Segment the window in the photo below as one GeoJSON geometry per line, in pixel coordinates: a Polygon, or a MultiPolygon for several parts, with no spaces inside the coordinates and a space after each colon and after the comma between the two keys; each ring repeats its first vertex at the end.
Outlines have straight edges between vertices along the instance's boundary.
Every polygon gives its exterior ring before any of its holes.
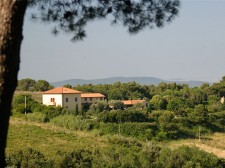
{"type": "Polygon", "coordinates": [[[67,111],[68,110],[68,106],[66,106],[67,111]]]}
{"type": "Polygon", "coordinates": [[[78,109],[78,104],[76,104],[75,108],[75,112],[78,112],[79,108],[78,109]]]}
{"type": "Polygon", "coordinates": [[[92,101],[92,98],[90,98],[90,101],[92,101]]]}
{"type": "Polygon", "coordinates": [[[55,98],[51,98],[50,101],[51,102],[55,102],[55,98]]]}
{"type": "Polygon", "coordinates": [[[87,101],[87,98],[85,98],[85,101],[87,101]]]}
{"type": "Polygon", "coordinates": [[[78,100],[76,96],[75,98],[75,102],[79,101],[78,100]]]}
{"type": "Polygon", "coordinates": [[[66,98],[66,102],[68,102],[68,98],[66,98]]]}
{"type": "Polygon", "coordinates": [[[100,100],[104,99],[102,98],[101,96],[100,100]]]}

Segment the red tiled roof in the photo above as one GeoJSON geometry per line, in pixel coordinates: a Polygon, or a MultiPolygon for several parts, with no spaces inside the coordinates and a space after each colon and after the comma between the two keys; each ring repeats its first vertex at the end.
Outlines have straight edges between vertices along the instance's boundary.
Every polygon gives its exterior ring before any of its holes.
{"type": "Polygon", "coordinates": [[[59,87],[57,88],[56,88],[43,92],[43,94],[78,94],[82,92],[75,90],[63,87],[59,87]]]}
{"type": "Polygon", "coordinates": [[[105,97],[105,96],[99,93],[82,93],[81,96],[81,98],[88,98],[93,97],[91,98],[101,97],[105,97]]]}
{"type": "Polygon", "coordinates": [[[133,105],[139,103],[143,103],[147,101],[145,100],[123,100],[122,103],[123,101],[124,105],[133,105]]]}

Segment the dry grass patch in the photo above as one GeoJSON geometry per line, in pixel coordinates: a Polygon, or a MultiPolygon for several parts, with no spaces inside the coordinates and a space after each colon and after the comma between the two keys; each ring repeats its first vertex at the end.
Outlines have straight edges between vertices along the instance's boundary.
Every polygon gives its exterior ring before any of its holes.
{"type": "Polygon", "coordinates": [[[225,133],[215,133],[209,136],[204,136],[199,142],[199,139],[189,139],[183,140],[171,141],[164,143],[162,143],[162,146],[167,146],[173,149],[177,148],[183,145],[191,146],[195,146],[207,152],[215,154],[217,156],[225,159],[225,133]]]}

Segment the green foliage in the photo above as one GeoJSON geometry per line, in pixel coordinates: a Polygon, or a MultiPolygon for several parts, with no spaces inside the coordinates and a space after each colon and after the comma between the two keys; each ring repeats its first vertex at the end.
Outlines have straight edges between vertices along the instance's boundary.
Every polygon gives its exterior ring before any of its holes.
{"type": "Polygon", "coordinates": [[[141,140],[151,140],[154,136],[157,129],[156,125],[153,123],[138,123],[132,122],[134,123],[127,122],[125,123],[118,124],[114,123],[100,123],[98,127],[98,131],[99,130],[101,134],[115,134],[122,135],[128,137],[133,137],[137,138],[141,140]]]}
{"type": "Polygon", "coordinates": [[[22,91],[45,91],[51,89],[55,88],[53,86],[49,84],[50,83],[44,80],[40,80],[36,81],[32,79],[28,78],[25,79],[22,79],[18,81],[18,83],[17,90],[22,91]]]}
{"type": "Polygon", "coordinates": [[[61,168],[67,168],[69,167],[74,168],[72,167],[77,168],[91,168],[92,166],[92,160],[93,160],[92,156],[92,152],[88,150],[80,149],[82,150],[76,150],[71,153],[65,155],[62,160],[59,166],[61,168]]]}
{"type": "Polygon", "coordinates": [[[89,113],[92,113],[97,114],[105,110],[108,110],[109,108],[108,104],[106,100],[101,100],[103,101],[98,101],[90,106],[90,110],[89,113]]]}
{"type": "Polygon", "coordinates": [[[108,138],[108,142],[112,144],[118,145],[120,146],[129,148],[137,146],[135,147],[142,147],[141,141],[140,143],[138,140],[124,137],[122,136],[115,135],[113,136],[109,136],[108,138]]]}
{"type": "Polygon", "coordinates": [[[102,122],[106,122],[104,123],[110,122],[114,123],[135,122],[144,122],[148,121],[148,117],[142,112],[141,112],[134,110],[111,110],[113,111],[99,113],[98,118],[99,121],[102,122]]]}
{"type": "Polygon", "coordinates": [[[35,113],[30,113],[26,115],[26,116],[29,121],[42,122],[47,122],[48,120],[49,119],[45,116],[47,115],[39,112],[33,112],[35,113]]]}
{"type": "Polygon", "coordinates": [[[73,34],[72,41],[82,40],[86,35],[86,33],[84,29],[88,22],[108,17],[112,18],[114,24],[121,23],[125,27],[127,27],[128,31],[132,34],[137,33],[145,28],[163,27],[167,22],[171,22],[175,17],[178,13],[178,10],[181,3],[177,0],[171,0],[166,3],[160,1],[158,2],[153,1],[150,3],[147,1],[132,1],[128,0],[124,1],[114,1],[110,0],[104,1],[99,1],[95,0],[91,2],[88,0],[81,1],[62,1],[59,5],[58,3],[54,4],[48,1],[31,1],[31,6],[36,5],[37,9],[41,9],[41,12],[37,12],[31,16],[35,19],[42,19],[40,21],[53,23],[54,27],[53,33],[58,34],[60,31],[73,34]],[[64,11],[60,11],[62,7],[68,9],[64,11]]]}
{"type": "Polygon", "coordinates": [[[188,114],[188,116],[189,120],[195,124],[203,124],[203,125],[207,124],[207,123],[209,119],[208,110],[204,107],[205,106],[200,104],[198,105],[197,105],[192,113],[188,114]]]}
{"type": "Polygon", "coordinates": [[[31,148],[26,148],[28,149],[21,150],[18,152],[9,156],[6,160],[7,167],[11,167],[32,168],[49,168],[54,167],[52,161],[47,161],[49,160],[45,159],[44,155],[42,154],[38,151],[31,148]]]}
{"type": "Polygon", "coordinates": [[[67,84],[62,87],[64,87],[72,89],[72,85],[68,84],[67,84]]]}
{"type": "Polygon", "coordinates": [[[179,112],[179,110],[185,107],[185,104],[181,98],[173,97],[169,100],[167,100],[168,103],[166,108],[168,109],[166,110],[177,112],[179,112]]]}
{"type": "Polygon", "coordinates": [[[35,80],[28,78],[24,79],[22,79],[18,81],[18,83],[17,90],[24,91],[34,91],[35,90],[35,86],[36,82],[35,80]]]}
{"type": "Polygon", "coordinates": [[[56,107],[52,106],[45,106],[45,107],[42,112],[46,115],[47,120],[49,121],[54,118],[62,114],[63,110],[63,108],[59,106],[56,107]]]}
{"type": "Polygon", "coordinates": [[[199,167],[210,168],[214,167],[221,168],[225,166],[225,164],[224,160],[218,158],[214,155],[200,150],[198,148],[194,147],[193,147],[182,146],[172,151],[168,149],[163,149],[161,152],[161,156],[160,154],[158,165],[161,167],[165,167],[169,168],[180,167],[184,168],[195,167],[199,167]]]}
{"type": "Polygon", "coordinates": [[[159,110],[166,109],[167,101],[166,99],[159,95],[155,95],[155,97],[154,95],[150,101],[150,103],[154,109],[155,110],[159,110]]]}
{"type": "Polygon", "coordinates": [[[21,94],[19,95],[15,95],[13,101],[12,105],[13,107],[14,112],[20,113],[24,114],[26,110],[26,113],[31,113],[29,112],[35,111],[33,110],[41,104],[33,100],[31,95],[25,94],[21,94]],[[26,109],[25,107],[26,105],[26,109]]]}
{"type": "Polygon", "coordinates": [[[49,84],[50,83],[44,80],[38,80],[35,85],[35,91],[45,91],[55,88],[53,86],[49,84]]]}
{"type": "Polygon", "coordinates": [[[209,112],[220,112],[224,110],[225,110],[225,105],[219,102],[216,102],[207,106],[209,112]]]}
{"type": "Polygon", "coordinates": [[[159,124],[160,132],[161,130],[160,136],[165,135],[166,137],[166,139],[177,139],[178,137],[179,129],[178,131],[177,124],[174,122],[175,116],[174,112],[166,111],[161,114],[163,115],[160,115],[159,120],[159,124]]]}
{"type": "Polygon", "coordinates": [[[224,159],[218,158],[212,154],[204,152],[195,147],[186,147],[184,146],[176,148],[173,150],[165,147],[161,147],[157,144],[145,140],[147,139],[151,139],[149,132],[145,132],[147,129],[154,133],[154,128],[158,128],[152,123],[124,123],[120,124],[110,123],[101,123],[94,128],[98,127],[102,130],[108,131],[109,136],[97,136],[89,132],[75,132],[58,129],[50,125],[38,126],[31,125],[31,123],[25,125],[21,120],[21,124],[15,123],[10,126],[8,147],[7,154],[7,166],[10,167],[89,167],[97,168],[114,167],[138,167],[142,168],[151,167],[155,168],[168,167],[168,168],[181,167],[187,168],[192,167],[204,167],[209,168],[214,167],[219,168],[223,168],[225,163],[224,159]],[[39,151],[25,148],[26,147],[31,146],[39,151]],[[23,149],[21,152],[14,152],[19,149],[23,149]],[[117,135],[112,135],[114,130],[117,135]],[[25,166],[19,166],[23,164],[25,166]]]}
{"type": "Polygon", "coordinates": [[[120,100],[110,100],[109,102],[108,100],[109,107],[114,110],[122,110],[124,106],[123,102],[120,100]]]}
{"type": "Polygon", "coordinates": [[[88,130],[92,128],[91,123],[90,123],[81,116],[77,116],[65,114],[66,115],[61,115],[50,120],[50,124],[51,123],[54,125],[70,129],[75,130],[88,130]]]}
{"type": "MultiPolygon", "coordinates": [[[[157,86],[151,85],[141,85],[135,82],[131,82],[125,83],[117,82],[113,84],[104,84],[94,85],[90,84],[86,85],[78,85],[75,89],[85,92],[99,92],[107,96],[107,99],[116,98],[121,100],[110,100],[107,104],[107,101],[100,101],[90,106],[85,104],[82,111],[75,110],[69,111],[59,107],[48,107],[34,101],[30,95],[27,95],[27,112],[41,112],[27,115],[28,120],[42,122],[50,121],[56,118],[64,118],[60,115],[72,116],[76,118],[71,120],[69,126],[62,122],[57,121],[59,125],[68,128],[85,130],[90,127],[90,129],[99,129],[102,134],[113,132],[111,134],[120,134],[123,123],[129,125],[129,129],[132,128],[132,124],[135,126],[139,123],[149,124],[154,123],[150,137],[157,141],[191,137],[193,138],[198,136],[197,133],[200,125],[202,129],[201,132],[203,135],[218,131],[224,131],[225,121],[224,122],[223,110],[225,109],[225,105],[220,103],[220,96],[223,95],[224,81],[219,82],[212,85],[204,84],[200,87],[190,88],[186,85],[182,85],[174,83],[161,83],[157,86]],[[124,110],[123,109],[122,99],[145,99],[150,100],[149,106],[144,108],[142,104],[138,104],[124,110]],[[82,128],[78,125],[83,122],[87,124],[87,128],[82,128]],[[108,128],[107,124],[113,123],[112,128],[108,128]],[[84,116],[81,119],[77,119],[78,115],[84,116]],[[104,124],[105,122],[106,128],[102,128],[104,124]],[[109,108],[115,109],[110,111],[109,108]],[[103,121],[104,123],[98,124],[103,121]]],[[[13,110],[24,115],[24,95],[16,95],[14,99],[13,110]]],[[[134,134],[139,135],[139,133],[132,133],[132,137],[134,134]]],[[[123,135],[129,136],[127,132],[123,135]]],[[[47,83],[42,81],[41,83],[47,83]]]]}

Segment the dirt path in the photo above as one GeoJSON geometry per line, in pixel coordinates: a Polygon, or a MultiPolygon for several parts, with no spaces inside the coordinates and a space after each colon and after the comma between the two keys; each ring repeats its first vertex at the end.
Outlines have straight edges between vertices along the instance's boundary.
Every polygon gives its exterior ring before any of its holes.
{"type": "Polygon", "coordinates": [[[219,157],[224,158],[225,160],[225,150],[217,148],[203,144],[196,144],[196,146],[205,151],[209,153],[212,153],[219,157]]]}

